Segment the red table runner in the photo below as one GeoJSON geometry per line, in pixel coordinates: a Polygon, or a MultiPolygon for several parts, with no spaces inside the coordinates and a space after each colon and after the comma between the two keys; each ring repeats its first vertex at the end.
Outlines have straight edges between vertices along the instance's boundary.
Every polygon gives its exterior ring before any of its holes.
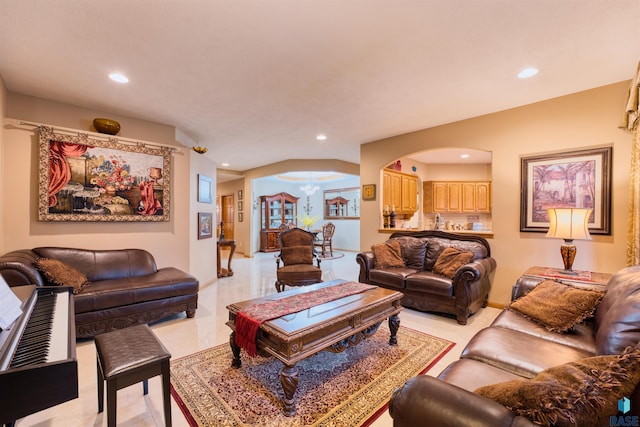
{"type": "Polygon", "coordinates": [[[235,323],[235,340],[238,347],[245,349],[250,356],[257,356],[257,335],[260,325],[266,321],[304,310],[315,306],[374,288],[375,286],[352,281],[318,289],[311,291],[260,304],[255,304],[237,312],[235,323]]]}

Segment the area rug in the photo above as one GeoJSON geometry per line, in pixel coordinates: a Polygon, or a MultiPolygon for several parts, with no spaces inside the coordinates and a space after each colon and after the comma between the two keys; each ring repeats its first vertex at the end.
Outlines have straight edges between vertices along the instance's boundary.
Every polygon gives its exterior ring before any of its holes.
{"type": "Polygon", "coordinates": [[[410,378],[427,371],[453,347],[455,343],[401,326],[398,332],[398,346],[389,346],[389,328],[384,322],[374,335],[341,353],[321,352],[298,363],[299,381],[296,393],[297,409],[295,416],[285,417],[281,400],[284,396],[278,375],[283,364],[275,358],[249,357],[242,352],[242,367],[238,369],[231,368],[232,355],[229,344],[223,344],[171,361],[171,393],[191,426],[205,427],[236,426],[284,427],[303,426],[325,427],[332,426],[368,426],[386,410],[392,392],[410,378]]]}

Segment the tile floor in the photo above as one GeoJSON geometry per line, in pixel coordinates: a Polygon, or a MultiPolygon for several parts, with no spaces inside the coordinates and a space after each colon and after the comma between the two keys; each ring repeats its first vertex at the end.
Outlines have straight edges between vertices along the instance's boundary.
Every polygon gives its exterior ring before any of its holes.
{"type": "MultiPolygon", "coordinates": [[[[223,278],[208,286],[201,288],[199,295],[199,306],[194,318],[188,319],[183,314],[152,325],[153,330],[172,354],[173,359],[219,344],[228,342],[230,330],[225,324],[228,314],[225,308],[229,303],[254,298],[275,292],[275,262],[273,253],[259,253],[251,259],[236,255],[232,262],[234,277],[223,278]]],[[[16,426],[54,427],[107,426],[106,413],[97,414],[97,389],[95,347],[92,340],[77,341],[77,352],[79,372],[79,398],[29,416],[16,422],[16,426]]],[[[464,346],[475,333],[492,322],[500,310],[493,308],[484,308],[470,318],[467,325],[461,326],[452,318],[405,309],[400,315],[401,325],[456,342],[456,346],[429,371],[435,376],[451,362],[457,359],[464,346]]],[[[156,377],[149,380],[149,395],[143,396],[141,383],[118,391],[117,424],[130,427],[147,426],[164,426],[160,377],[156,377]]],[[[322,262],[323,280],[338,278],[357,280],[359,268],[355,260],[356,253],[346,252],[343,258],[322,262]]],[[[189,426],[172,398],[172,426],[180,427],[189,426]]],[[[386,411],[372,426],[379,427],[392,426],[392,420],[386,411]]],[[[223,259],[227,259],[228,254],[223,252],[223,259]]]]}

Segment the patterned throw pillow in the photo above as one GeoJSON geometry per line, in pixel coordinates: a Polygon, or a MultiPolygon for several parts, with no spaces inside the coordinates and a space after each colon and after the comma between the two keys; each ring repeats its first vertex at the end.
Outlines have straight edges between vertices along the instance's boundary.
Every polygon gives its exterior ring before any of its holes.
{"type": "Polygon", "coordinates": [[[591,357],[544,370],[531,379],[518,379],[481,387],[474,392],[503,405],[512,411],[542,426],[578,426],[583,427],[608,425],[609,417],[617,414],[617,401],[624,396],[631,396],[640,380],[640,350],[629,347],[622,354],[591,357]]]}
{"type": "Polygon", "coordinates": [[[470,262],[474,259],[474,253],[462,251],[452,247],[448,247],[442,251],[435,263],[433,269],[435,273],[443,275],[451,279],[454,277],[457,270],[464,265],[470,262]]]}
{"type": "Polygon", "coordinates": [[[43,273],[48,282],[54,285],[61,286],[68,286],[73,287],[73,293],[78,294],[90,283],[84,274],[73,267],[58,260],[47,258],[41,258],[34,261],[34,265],[37,270],[43,273]]]}
{"type": "Polygon", "coordinates": [[[548,330],[554,332],[565,332],[585,319],[592,316],[603,297],[604,292],[573,287],[553,280],[547,280],[537,285],[534,289],[509,305],[508,309],[518,313],[542,325],[548,330]]]}
{"type": "Polygon", "coordinates": [[[406,266],[402,255],[401,246],[398,241],[391,241],[372,245],[371,249],[374,255],[376,268],[402,268],[406,266]]]}

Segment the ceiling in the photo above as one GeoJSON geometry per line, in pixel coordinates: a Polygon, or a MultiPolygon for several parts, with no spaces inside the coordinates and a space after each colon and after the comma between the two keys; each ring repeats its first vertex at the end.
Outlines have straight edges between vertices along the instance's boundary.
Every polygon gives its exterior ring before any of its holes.
{"type": "Polygon", "coordinates": [[[640,4],[637,0],[314,0],[0,0],[0,75],[9,91],[175,126],[208,150],[207,155],[221,168],[242,171],[288,159],[326,158],[359,163],[359,145],[372,141],[630,79],[640,58],[639,30],[640,4]],[[516,73],[528,66],[538,67],[539,74],[529,79],[517,79],[516,73]],[[129,76],[129,84],[116,84],[106,76],[115,70],[129,76]],[[328,136],[324,142],[315,140],[320,132],[328,136]]]}

